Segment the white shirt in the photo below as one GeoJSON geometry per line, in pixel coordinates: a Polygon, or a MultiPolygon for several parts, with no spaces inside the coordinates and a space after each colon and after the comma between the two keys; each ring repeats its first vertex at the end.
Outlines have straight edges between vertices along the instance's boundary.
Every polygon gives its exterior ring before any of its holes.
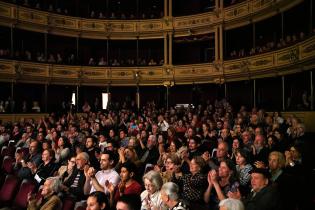
{"type": "Polygon", "coordinates": [[[169,125],[164,119],[163,121],[158,123],[158,125],[161,131],[166,132],[168,130],[169,126],[169,125]]]}
{"type": "MultiPolygon", "coordinates": [[[[118,173],[113,169],[107,169],[109,170],[104,170],[98,171],[95,175],[95,177],[101,186],[104,186],[104,190],[105,194],[107,194],[109,193],[107,187],[105,187],[105,184],[106,180],[107,180],[115,186],[117,186],[120,181],[120,177],[118,173]]],[[[92,180],[90,183],[92,187],[91,188],[90,193],[95,192],[93,191],[97,191],[96,190],[92,184],[92,180]]]]}
{"type": "Polygon", "coordinates": [[[147,197],[148,199],[148,194],[147,190],[146,190],[142,192],[140,196],[141,198],[141,210],[147,210],[147,202],[149,202],[151,203],[151,207],[154,208],[154,207],[160,209],[160,208],[162,205],[162,200],[160,195],[160,191],[158,191],[153,194],[149,196],[149,201],[146,200],[148,200],[147,197]]]}

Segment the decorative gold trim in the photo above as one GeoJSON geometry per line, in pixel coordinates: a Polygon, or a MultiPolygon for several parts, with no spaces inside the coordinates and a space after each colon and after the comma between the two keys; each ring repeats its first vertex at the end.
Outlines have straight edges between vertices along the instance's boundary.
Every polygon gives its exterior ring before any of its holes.
{"type": "Polygon", "coordinates": [[[284,11],[304,1],[302,0],[253,0],[244,2],[222,9],[217,9],[211,12],[194,15],[178,17],[164,17],[160,19],[138,20],[110,20],[88,19],[61,15],[37,10],[3,2],[0,2],[0,25],[14,24],[16,27],[38,32],[39,31],[44,33],[48,31],[53,34],[69,36],[78,36],[87,38],[106,39],[110,36],[111,39],[133,39],[138,36],[140,39],[163,38],[163,32],[173,31],[175,36],[185,36],[189,35],[187,32],[188,28],[196,34],[212,33],[216,25],[224,24],[225,29],[234,28],[248,24],[252,21],[262,20],[271,17],[276,14],[279,10],[284,11]]]}

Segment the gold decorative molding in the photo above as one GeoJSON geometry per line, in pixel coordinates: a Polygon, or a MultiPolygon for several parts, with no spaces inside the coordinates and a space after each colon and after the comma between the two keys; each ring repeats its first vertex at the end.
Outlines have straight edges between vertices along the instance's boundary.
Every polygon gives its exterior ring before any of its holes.
{"type": "Polygon", "coordinates": [[[12,8],[13,8],[12,6],[5,3],[2,3],[1,1],[0,6],[0,15],[3,17],[11,18],[11,17],[13,18],[14,16],[12,12],[12,8]]]}
{"type": "Polygon", "coordinates": [[[271,17],[279,11],[283,11],[289,9],[303,1],[304,0],[250,0],[224,8],[223,10],[217,9],[211,12],[194,15],[177,17],[164,17],[160,19],[136,20],[111,20],[89,19],[61,15],[37,10],[0,1],[0,25],[8,26],[13,23],[16,27],[34,31],[49,32],[53,34],[68,36],[79,36],[87,38],[107,39],[109,35],[111,39],[134,39],[137,37],[145,39],[156,38],[163,38],[163,32],[174,31],[174,36],[187,36],[187,29],[194,31],[194,34],[202,34],[214,32],[214,27],[219,24],[224,24],[225,29],[234,28],[248,24],[252,21],[256,21],[271,17]]]}
{"type": "Polygon", "coordinates": [[[0,64],[0,73],[4,75],[14,75],[15,73],[15,63],[11,61],[2,60],[0,64]]]}
{"type": "Polygon", "coordinates": [[[79,26],[79,25],[81,21],[74,17],[58,15],[59,14],[49,14],[48,18],[46,19],[49,19],[49,25],[47,25],[51,28],[55,28],[53,27],[60,28],[70,30],[78,30],[79,26]]]}
{"type": "Polygon", "coordinates": [[[34,24],[48,26],[48,14],[50,14],[45,12],[34,10],[33,10],[26,8],[20,7],[17,11],[17,18],[19,22],[31,23],[34,24]]]}

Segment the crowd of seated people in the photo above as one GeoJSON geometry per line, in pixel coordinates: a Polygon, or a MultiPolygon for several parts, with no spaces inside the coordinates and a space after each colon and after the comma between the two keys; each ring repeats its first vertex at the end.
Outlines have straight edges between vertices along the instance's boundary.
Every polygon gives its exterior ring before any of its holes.
{"type": "MultiPolygon", "coordinates": [[[[152,7],[141,13],[138,16],[135,11],[133,12],[129,10],[123,11],[119,8],[120,9],[111,9],[111,12],[106,11],[98,10],[87,10],[85,14],[79,14],[80,17],[83,17],[97,19],[108,19],[123,20],[127,19],[131,20],[136,19],[155,19],[164,17],[163,11],[159,10],[155,4],[152,7]]],[[[38,0],[7,0],[8,2],[18,4],[23,6],[55,13],[65,15],[79,15],[75,13],[75,9],[67,8],[62,4],[58,3],[58,1],[43,2],[38,0]]],[[[224,5],[225,7],[237,4],[242,2],[245,0],[224,0],[224,5]]],[[[214,5],[214,0],[210,2],[214,5]]]]}
{"type": "Polygon", "coordinates": [[[89,60],[88,65],[91,66],[132,66],[152,66],[163,65],[165,60],[161,59],[158,62],[154,60],[156,59],[151,58],[147,59],[143,58],[133,59],[134,58],[122,59],[110,59],[108,64],[105,58],[101,56],[98,62],[93,58],[91,57],[89,60]]]}
{"type": "Polygon", "coordinates": [[[90,18],[96,19],[94,18],[103,19],[108,19],[123,20],[130,19],[128,20],[141,19],[156,19],[161,18],[165,15],[164,14],[162,11],[158,13],[156,12],[148,12],[142,13],[138,18],[136,14],[132,12],[110,12],[110,14],[106,15],[106,12],[95,12],[93,9],[90,13],[89,19],[90,18]]]}
{"type": "MultiPolygon", "coordinates": [[[[33,53],[29,50],[20,51],[16,50],[13,55],[14,59],[29,61],[33,61],[38,62],[54,64],[78,65],[77,60],[72,52],[64,56],[62,53],[49,53],[46,58],[43,52],[33,53]]],[[[131,58],[125,59],[110,59],[108,63],[103,55],[97,60],[92,57],[89,58],[87,63],[82,65],[97,66],[155,66],[164,64],[164,60],[156,58],[157,59],[151,58],[141,58],[135,59],[131,58]]],[[[11,59],[11,54],[9,49],[0,49],[0,58],[4,58],[11,59]]]]}
{"type": "MultiPolygon", "coordinates": [[[[84,63],[79,64],[76,57],[74,53],[48,53],[47,59],[43,52],[34,52],[28,49],[24,50],[14,50],[13,56],[9,48],[0,48],[0,58],[5,58],[10,59],[12,58],[20,60],[41,62],[48,63],[56,64],[77,65],[102,66],[149,66],[164,65],[164,60],[159,58],[155,58],[149,57],[148,58],[140,57],[138,59],[132,58],[111,58],[108,62],[106,56],[101,56],[97,59],[91,57],[84,63]]],[[[306,37],[305,32],[300,32],[298,36],[294,35],[296,34],[286,36],[285,39],[280,39],[277,43],[273,42],[267,42],[262,46],[257,46],[251,49],[247,53],[244,49],[236,50],[232,50],[228,58],[226,59],[232,59],[255,55],[271,51],[280,49],[295,44],[300,41],[303,41],[306,37]]],[[[315,34],[315,28],[311,34],[311,35],[315,34]]],[[[264,41],[261,36],[260,41],[264,41]]]]}
{"type": "Polygon", "coordinates": [[[77,64],[76,61],[75,55],[72,53],[65,55],[58,53],[55,54],[51,53],[48,54],[47,59],[45,56],[43,52],[37,52],[35,53],[30,50],[18,50],[14,51],[13,55],[11,57],[11,50],[8,48],[2,48],[4,49],[0,49],[0,58],[13,59],[29,61],[41,62],[45,63],[49,63],[64,64],[73,65],[77,64]]]}
{"type": "MultiPolygon", "coordinates": [[[[212,104],[208,102],[194,107],[180,107],[176,109],[172,107],[168,110],[163,107],[157,107],[154,102],[150,102],[139,111],[133,102],[111,103],[107,111],[98,110],[92,111],[85,105],[83,114],[63,113],[53,112],[48,117],[37,120],[28,119],[0,124],[0,141],[2,168],[1,180],[2,184],[1,191],[8,185],[8,180],[14,177],[18,180],[31,180],[36,188],[23,197],[29,209],[43,209],[49,205],[56,209],[81,209],[123,209],[127,206],[134,206],[134,209],[218,209],[222,206],[234,203],[241,209],[267,210],[272,209],[307,209],[311,203],[311,193],[304,188],[311,183],[308,176],[313,164],[309,147],[310,139],[303,124],[294,115],[284,119],[279,113],[268,114],[262,109],[253,108],[249,110],[243,106],[236,112],[224,98],[212,104]]],[[[14,194],[5,202],[1,202],[1,206],[14,206],[14,194]]],[[[0,201],[5,196],[0,195],[0,201]]]]}
{"type": "Polygon", "coordinates": [[[0,100],[0,113],[14,113],[18,112],[25,113],[41,113],[41,109],[38,101],[34,100],[33,100],[30,105],[26,100],[23,100],[21,104],[17,104],[17,107],[15,101],[10,97],[9,97],[5,100],[0,100]]]}
{"type": "Polygon", "coordinates": [[[244,2],[246,0],[224,0],[224,5],[225,7],[237,4],[238,3],[244,2]]]}
{"type": "MultiPolygon", "coordinates": [[[[119,19],[123,20],[128,19],[132,20],[133,19],[154,19],[161,18],[164,16],[163,11],[159,11],[159,10],[156,5],[153,5],[152,8],[149,8],[144,12],[138,15],[134,12],[128,11],[121,11],[121,9],[117,9],[113,10],[113,9],[108,13],[104,8],[104,11],[95,11],[93,10],[89,12],[88,9],[85,14],[75,14],[75,9],[73,8],[67,8],[62,4],[58,3],[58,1],[52,2],[53,1],[47,2],[45,2],[37,0],[7,0],[8,2],[18,4],[23,6],[46,11],[59,14],[66,15],[78,15],[81,17],[91,18],[96,19],[115,19],[115,20],[119,19]]],[[[98,5],[93,5],[96,6],[98,5]]]]}
{"type": "MultiPolygon", "coordinates": [[[[261,46],[257,46],[252,48],[248,51],[244,50],[246,49],[232,50],[230,53],[229,58],[232,59],[255,55],[267,52],[274,50],[276,50],[287,47],[305,39],[306,37],[305,33],[301,31],[298,35],[294,34],[285,36],[285,38],[284,39],[280,38],[277,43],[273,41],[267,42],[261,46]]],[[[311,34],[311,35],[315,34],[315,28],[311,34]]],[[[260,37],[260,40],[263,40],[263,37],[260,37]]]]}
{"type": "MultiPolygon", "coordinates": [[[[40,103],[41,100],[37,98],[36,100],[32,99],[25,99],[20,102],[16,102],[15,100],[10,97],[0,97],[0,113],[40,113],[44,111],[41,107],[45,107],[45,105],[40,103]]],[[[301,97],[288,97],[287,100],[288,102],[286,108],[287,111],[308,111],[312,110],[311,105],[312,98],[310,94],[305,90],[303,89],[301,97]]],[[[100,99],[97,96],[91,105],[85,100],[82,109],[83,112],[96,111],[100,109],[101,107],[100,99]]],[[[62,101],[59,107],[62,112],[73,111],[77,108],[71,103],[74,103],[70,100],[68,101],[62,101]]],[[[183,121],[179,119],[178,123],[179,125],[176,129],[179,133],[183,127],[183,121]]],[[[48,106],[48,110],[51,110],[52,108],[48,106]]]]}
{"type": "Polygon", "coordinates": [[[50,12],[54,12],[59,14],[68,15],[69,13],[68,8],[62,8],[60,5],[59,7],[56,1],[56,4],[51,3],[53,2],[35,0],[6,0],[10,3],[18,4],[24,6],[24,7],[28,7],[40,10],[42,10],[50,12]]]}

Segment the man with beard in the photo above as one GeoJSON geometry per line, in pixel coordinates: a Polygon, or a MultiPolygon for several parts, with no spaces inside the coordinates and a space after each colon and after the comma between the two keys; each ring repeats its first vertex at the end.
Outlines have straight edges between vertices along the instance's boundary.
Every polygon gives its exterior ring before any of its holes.
{"type": "Polygon", "coordinates": [[[95,151],[96,141],[97,141],[95,137],[91,136],[90,136],[86,138],[86,145],[85,143],[86,148],[86,152],[87,152],[89,156],[90,164],[94,169],[99,170],[100,166],[100,164],[97,158],[96,159],[95,151]]]}

